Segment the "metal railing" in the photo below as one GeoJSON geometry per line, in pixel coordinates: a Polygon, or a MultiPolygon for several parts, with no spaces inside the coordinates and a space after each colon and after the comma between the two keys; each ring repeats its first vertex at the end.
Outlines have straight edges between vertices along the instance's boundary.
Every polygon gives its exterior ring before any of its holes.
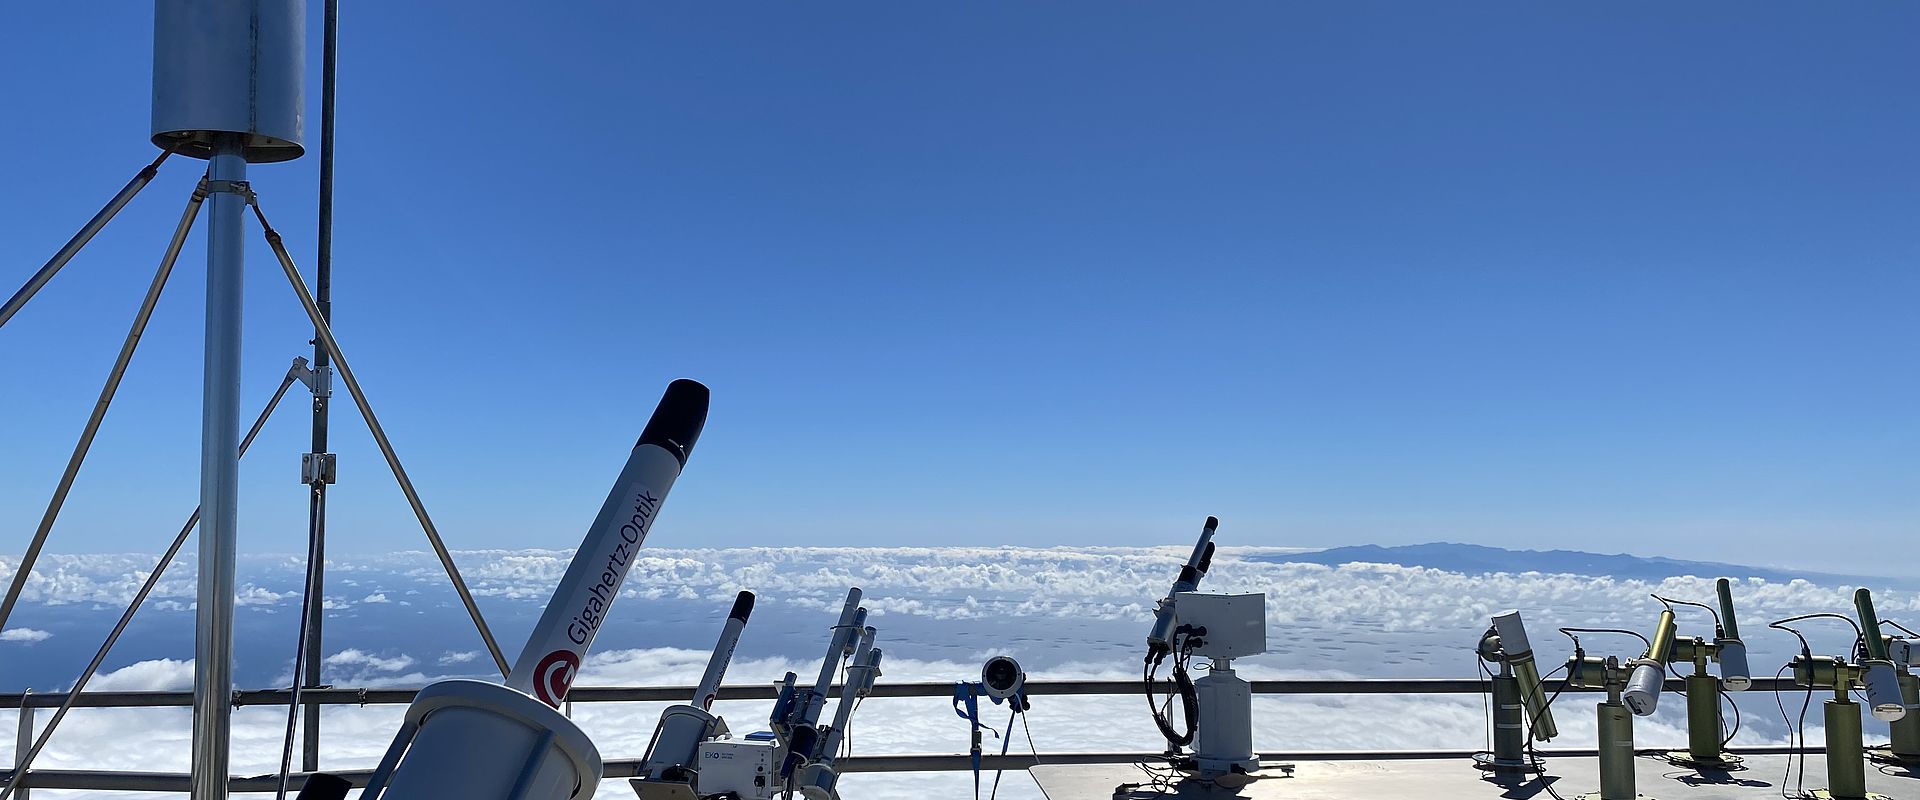
{"type": "MultiPolygon", "coordinates": [[[[1485,679],[1251,680],[1255,695],[1344,695],[1389,694],[1487,695],[1489,688],[1485,679]]],[[[186,773],[131,771],[32,769],[23,777],[22,788],[128,791],[188,792],[191,784],[186,773]]],[[[973,767],[968,753],[947,754],[886,754],[849,756],[836,762],[839,770],[850,773],[970,771],[973,767]]],[[[1038,764],[1095,764],[1136,762],[1159,754],[1144,752],[1063,752],[982,756],[984,769],[1024,770],[1038,764]]],[[[643,687],[575,687],[568,694],[568,703],[683,702],[695,692],[694,686],[647,686],[643,687]]],[[[1384,760],[1468,758],[1475,750],[1442,750],[1300,751],[1259,753],[1261,760],[1384,760]]],[[[81,693],[73,705],[82,708],[191,707],[194,694],[183,691],[105,691],[81,693]]],[[[409,704],[417,689],[331,688],[302,690],[300,700],[303,706],[409,704]]],[[[1028,681],[1025,688],[1033,696],[1092,696],[1140,694],[1142,687],[1139,681],[1095,680],[1028,681]]],[[[0,693],[0,709],[19,709],[19,742],[32,742],[36,709],[58,707],[68,699],[65,693],[0,693]]],[[[952,696],[952,682],[917,682],[874,685],[871,698],[931,698],[952,696]]],[[[286,706],[293,696],[289,689],[236,691],[233,706],[286,706]]],[[[718,700],[771,700],[778,688],[769,684],[723,686],[718,700]]],[[[279,787],[279,774],[231,777],[231,792],[271,792],[279,787]]],[[[604,779],[635,777],[641,765],[638,759],[606,760],[604,779]]],[[[1749,692],[1800,690],[1789,678],[1755,678],[1749,692]]],[[[324,771],[363,787],[372,769],[324,771]]],[[[1545,756],[1592,757],[1597,753],[1592,749],[1541,749],[1545,756]]],[[[1740,747],[1741,753],[1778,754],[1797,751],[1782,746],[1740,747]]],[[[1588,692],[1560,681],[1545,681],[1546,691],[1588,692]]],[[[302,786],[309,773],[293,773],[290,787],[302,786]]],[[[1684,680],[1670,680],[1667,691],[1684,691],[1684,680]]],[[[0,769],[0,780],[10,779],[13,771],[0,769]]],[[[834,685],[829,695],[838,698],[841,687],[834,685]]]]}

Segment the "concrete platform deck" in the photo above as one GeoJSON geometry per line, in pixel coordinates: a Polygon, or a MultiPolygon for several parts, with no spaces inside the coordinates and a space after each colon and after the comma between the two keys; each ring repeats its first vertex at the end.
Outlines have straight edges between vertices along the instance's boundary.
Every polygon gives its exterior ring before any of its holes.
{"type": "MultiPolygon", "coordinates": [[[[1049,800],[1233,800],[1370,800],[1553,800],[1553,792],[1568,800],[1599,789],[1597,759],[1590,757],[1548,757],[1545,776],[1496,776],[1476,770],[1466,758],[1363,761],[1293,761],[1292,776],[1284,776],[1273,764],[1263,765],[1262,778],[1237,791],[1209,788],[1188,780],[1170,787],[1159,786],[1137,765],[1036,765],[1029,770],[1049,800]]],[[[1636,787],[1641,797],[1651,800],[1780,800],[1789,756],[1757,755],[1748,757],[1744,771],[1701,773],[1651,757],[1636,758],[1636,787]]],[[[1920,800],[1920,773],[1868,764],[1867,790],[1897,800],[1920,800]]],[[[1804,797],[1827,785],[1824,756],[1815,753],[1805,758],[1804,797]]],[[[1786,798],[1799,797],[1799,770],[1784,785],[1786,798]]]]}

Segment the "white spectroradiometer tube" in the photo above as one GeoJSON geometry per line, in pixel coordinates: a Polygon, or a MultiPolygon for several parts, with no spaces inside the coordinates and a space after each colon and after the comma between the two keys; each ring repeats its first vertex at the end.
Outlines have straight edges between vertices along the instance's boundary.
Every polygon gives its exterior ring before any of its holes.
{"type": "Polygon", "coordinates": [[[505,685],[531,695],[552,707],[559,707],[664,501],[704,425],[710,396],[704,384],[682,379],[670,384],[508,677],[505,685]]]}

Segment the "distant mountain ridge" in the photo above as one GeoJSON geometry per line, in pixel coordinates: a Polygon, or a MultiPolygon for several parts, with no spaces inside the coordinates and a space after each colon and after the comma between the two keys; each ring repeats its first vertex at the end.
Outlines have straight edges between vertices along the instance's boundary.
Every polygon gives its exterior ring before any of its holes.
{"type": "Polygon", "coordinates": [[[1473,574],[1493,572],[1519,573],[1524,572],[1559,573],[1644,580],[1659,580],[1678,576],[1759,578],[1773,583],[1801,579],[1818,584],[1889,585],[1913,585],[1912,579],[1859,576],[1621,554],[1604,554],[1567,550],[1517,550],[1470,544],[1439,542],[1398,546],[1358,545],[1301,553],[1259,555],[1254,560],[1273,562],[1299,562],[1332,565],[1354,562],[1387,563],[1473,574]]]}

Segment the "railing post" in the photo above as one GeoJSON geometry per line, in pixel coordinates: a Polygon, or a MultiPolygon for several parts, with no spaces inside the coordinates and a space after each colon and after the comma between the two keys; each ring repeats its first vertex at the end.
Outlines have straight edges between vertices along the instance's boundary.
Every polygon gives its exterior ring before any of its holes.
{"type": "MultiPolygon", "coordinates": [[[[35,711],[28,701],[31,695],[31,690],[27,690],[22,697],[19,712],[14,768],[17,773],[26,766],[26,757],[33,745],[35,736],[35,711]]],[[[21,787],[13,795],[21,800],[30,800],[30,790],[25,784],[26,779],[23,775],[21,787]]]]}

